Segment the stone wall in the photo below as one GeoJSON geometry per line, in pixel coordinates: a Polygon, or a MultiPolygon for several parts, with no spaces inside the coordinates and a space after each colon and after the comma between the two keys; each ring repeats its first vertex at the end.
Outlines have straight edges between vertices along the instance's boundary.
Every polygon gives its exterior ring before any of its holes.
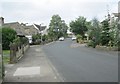
{"type": "Polygon", "coordinates": [[[13,63],[17,63],[23,56],[26,51],[29,47],[29,44],[20,46],[18,46],[15,44],[11,44],[10,49],[10,63],[12,64],[13,63]]]}

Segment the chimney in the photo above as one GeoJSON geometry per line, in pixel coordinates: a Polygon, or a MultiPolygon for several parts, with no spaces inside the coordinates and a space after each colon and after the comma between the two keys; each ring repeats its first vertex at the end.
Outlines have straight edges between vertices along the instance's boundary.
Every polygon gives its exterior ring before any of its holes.
{"type": "Polygon", "coordinates": [[[0,26],[3,26],[4,22],[4,18],[2,17],[0,17],[0,26]]]}

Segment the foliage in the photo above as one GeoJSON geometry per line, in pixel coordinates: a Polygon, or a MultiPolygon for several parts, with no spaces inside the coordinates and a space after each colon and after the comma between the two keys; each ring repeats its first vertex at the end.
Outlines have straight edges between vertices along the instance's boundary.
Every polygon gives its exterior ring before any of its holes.
{"type": "Polygon", "coordinates": [[[25,45],[29,43],[29,41],[27,37],[22,37],[20,38],[21,44],[24,44],[25,45]]]}
{"type": "Polygon", "coordinates": [[[9,43],[12,43],[14,39],[15,39],[17,35],[16,31],[8,27],[3,27],[2,30],[2,46],[3,50],[9,50],[10,49],[9,45],[11,44],[9,43]]]}
{"type": "MultiPolygon", "coordinates": [[[[41,35],[39,34],[35,35],[33,35],[32,38],[33,44],[40,44],[41,42],[41,35]]],[[[44,43],[51,42],[49,35],[44,34],[46,35],[42,35],[42,42],[44,43]]]]}
{"type": "Polygon", "coordinates": [[[93,41],[91,39],[87,44],[87,46],[90,46],[94,48],[95,46],[93,41]]]}
{"type": "Polygon", "coordinates": [[[13,41],[13,43],[20,44],[21,42],[20,38],[18,37],[16,37],[13,41]]]}
{"type": "Polygon", "coordinates": [[[78,34],[79,34],[83,37],[81,38],[84,38],[85,32],[89,29],[87,28],[88,26],[86,25],[90,24],[85,20],[87,19],[81,16],[78,16],[80,17],[75,20],[70,22],[70,24],[69,24],[71,29],[70,29],[73,33],[77,35],[78,34]]]}
{"type": "Polygon", "coordinates": [[[119,30],[117,26],[118,24],[117,25],[117,20],[113,19],[110,25],[110,29],[109,34],[110,37],[109,46],[117,46],[119,41],[120,41],[119,38],[119,30]]]}
{"type": "Polygon", "coordinates": [[[107,46],[110,40],[110,35],[109,31],[110,29],[108,20],[104,20],[104,21],[100,23],[102,23],[102,27],[101,38],[101,43],[102,45],[106,45],[107,46]]]}
{"type": "Polygon", "coordinates": [[[10,58],[10,50],[3,50],[3,59],[4,63],[7,63],[8,65],[10,58]]]}
{"type": "Polygon", "coordinates": [[[39,34],[34,35],[32,36],[32,40],[33,44],[40,44],[41,40],[41,35],[39,34]]]}
{"type": "Polygon", "coordinates": [[[97,18],[93,18],[91,22],[91,29],[90,27],[88,31],[89,33],[89,40],[90,40],[92,41],[88,42],[88,45],[93,47],[97,47],[95,46],[100,44],[100,42],[101,30],[100,23],[97,18]]]}
{"type": "Polygon", "coordinates": [[[57,40],[59,37],[64,36],[66,35],[68,27],[64,20],[63,21],[59,15],[53,15],[49,25],[48,34],[50,38],[50,39],[55,40],[57,40]]]}
{"type": "Polygon", "coordinates": [[[48,37],[49,39],[48,35],[43,35],[42,38],[43,43],[44,42],[48,41],[48,37]]]}
{"type": "Polygon", "coordinates": [[[81,42],[82,38],[82,36],[78,34],[77,33],[76,38],[77,43],[81,42]]]}

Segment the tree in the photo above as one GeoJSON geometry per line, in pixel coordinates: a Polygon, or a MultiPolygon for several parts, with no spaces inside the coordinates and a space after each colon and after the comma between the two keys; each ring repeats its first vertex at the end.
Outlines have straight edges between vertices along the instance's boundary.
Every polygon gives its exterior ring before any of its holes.
{"type": "Polygon", "coordinates": [[[95,41],[95,46],[99,44],[100,42],[100,36],[101,32],[100,23],[97,18],[93,18],[92,21],[92,25],[91,23],[92,26],[90,34],[90,36],[92,39],[92,41],[94,37],[95,38],[94,43],[95,41]]]}
{"type": "Polygon", "coordinates": [[[61,17],[58,15],[53,15],[49,25],[48,35],[49,35],[51,39],[55,40],[62,36],[66,36],[65,35],[67,31],[67,27],[68,28],[64,20],[61,20],[61,17]]]}
{"type": "Polygon", "coordinates": [[[3,27],[2,30],[2,46],[3,50],[7,50],[10,49],[9,45],[11,45],[9,44],[13,42],[13,41],[17,36],[17,35],[16,31],[8,27],[3,27]]]}
{"type": "Polygon", "coordinates": [[[83,39],[85,35],[85,33],[88,29],[87,28],[87,23],[86,18],[85,18],[81,16],[79,16],[80,17],[75,20],[76,21],[71,21],[69,25],[70,25],[71,28],[70,29],[73,33],[77,35],[78,34],[80,34],[82,37],[83,39]]]}
{"type": "Polygon", "coordinates": [[[118,40],[119,37],[118,38],[119,31],[118,27],[117,26],[118,24],[117,19],[113,18],[112,19],[110,25],[110,32],[109,30],[110,39],[109,46],[117,46],[119,41],[119,38],[118,40]]]}
{"type": "Polygon", "coordinates": [[[102,23],[102,27],[101,38],[101,44],[104,45],[108,45],[108,44],[110,40],[110,34],[109,30],[110,32],[109,21],[107,19],[101,22],[102,23]]]}
{"type": "Polygon", "coordinates": [[[96,46],[96,45],[100,44],[101,40],[100,42],[100,38],[101,30],[100,23],[97,18],[93,18],[91,21],[91,24],[89,28],[88,27],[88,32],[87,32],[89,36],[90,42],[88,44],[95,48],[96,46]]]}

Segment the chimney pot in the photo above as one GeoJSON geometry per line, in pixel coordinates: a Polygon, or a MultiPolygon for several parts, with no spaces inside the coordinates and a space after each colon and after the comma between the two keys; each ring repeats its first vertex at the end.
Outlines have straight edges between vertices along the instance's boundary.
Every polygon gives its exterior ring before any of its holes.
{"type": "Polygon", "coordinates": [[[4,18],[2,17],[0,17],[0,26],[3,26],[4,22],[4,18]]]}

